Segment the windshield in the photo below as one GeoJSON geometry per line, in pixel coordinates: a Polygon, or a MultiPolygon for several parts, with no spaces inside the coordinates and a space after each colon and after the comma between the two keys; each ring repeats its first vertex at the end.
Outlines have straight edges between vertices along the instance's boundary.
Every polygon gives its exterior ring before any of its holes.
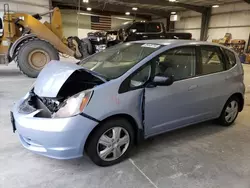
{"type": "Polygon", "coordinates": [[[124,44],[119,44],[114,46],[94,55],[89,58],[85,59],[78,64],[81,66],[97,73],[108,79],[108,80],[117,78],[122,75],[130,69],[135,65],[148,56],[159,49],[161,45],[154,44],[138,43],[122,43],[124,44]]]}

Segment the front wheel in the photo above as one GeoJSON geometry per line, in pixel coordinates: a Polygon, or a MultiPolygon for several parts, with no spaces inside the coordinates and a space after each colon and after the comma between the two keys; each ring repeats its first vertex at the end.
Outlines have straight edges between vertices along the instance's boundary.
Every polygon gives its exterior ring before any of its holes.
{"type": "Polygon", "coordinates": [[[229,99],[224,107],[224,108],[219,119],[220,124],[224,126],[228,126],[232,125],[235,121],[238,115],[239,111],[239,101],[237,97],[233,97],[229,99]]]}
{"type": "Polygon", "coordinates": [[[88,141],[86,151],[92,161],[99,166],[108,166],[116,164],[120,162],[126,158],[134,143],[134,133],[133,129],[131,125],[127,120],[118,118],[120,119],[113,119],[109,121],[102,123],[93,133],[88,141]]]}

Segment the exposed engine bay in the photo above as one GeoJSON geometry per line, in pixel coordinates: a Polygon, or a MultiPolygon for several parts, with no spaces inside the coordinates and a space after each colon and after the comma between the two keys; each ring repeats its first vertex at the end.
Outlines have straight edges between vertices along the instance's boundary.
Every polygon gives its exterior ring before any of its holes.
{"type": "Polygon", "coordinates": [[[83,69],[80,69],[73,72],[63,84],[58,93],[56,97],[43,97],[39,96],[35,93],[34,88],[29,92],[29,95],[27,99],[20,105],[19,112],[22,113],[29,114],[34,112],[37,111],[37,113],[34,117],[48,118],[52,118],[55,113],[66,104],[67,99],[68,99],[74,95],[83,91],[88,90],[104,83],[104,81],[95,76],[88,72],[83,69]]]}

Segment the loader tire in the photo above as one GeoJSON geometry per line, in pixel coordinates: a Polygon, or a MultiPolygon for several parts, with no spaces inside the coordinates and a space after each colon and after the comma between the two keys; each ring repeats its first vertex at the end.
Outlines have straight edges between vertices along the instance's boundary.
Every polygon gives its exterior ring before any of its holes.
{"type": "Polygon", "coordinates": [[[35,38],[24,41],[17,50],[16,59],[15,59],[18,66],[21,72],[29,77],[34,78],[36,78],[39,74],[43,67],[52,60],[59,60],[59,55],[57,50],[48,42],[35,38]]]}
{"type": "Polygon", "coordinates": [[[86,44],[88,54],[91,55],[93,54],[93,47],[91,41],[87,38],[85,38],[81,40],[84,42],[85,46],[86,44]]]}

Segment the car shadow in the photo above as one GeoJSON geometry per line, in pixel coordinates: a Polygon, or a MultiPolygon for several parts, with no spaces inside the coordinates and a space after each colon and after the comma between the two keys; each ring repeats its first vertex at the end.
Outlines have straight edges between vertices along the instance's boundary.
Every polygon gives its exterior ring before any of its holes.
{"type": "MultiPolygon", "coordinates": [[[[213,122],[209,121],[204,123],[197,124],[183,128],[173,131],[166,133],[161,134],[150,138],[144,141],[135,147],[134,148],[129,157],[139,157],[143,155],[147,155],[149,152],[153,152],[159,150],[159,148],[170,146],[175,146],[177,147],[183,143],[187,142],[211,135],[225,130],[230,127],[225,127],[218,125],[213,122]]],[[[42,159],[50,161],[53,160],[53,164],[58,167],[62,168],[61,170],[71,171],[78,172],[84,172],[86,173],[97,170],[100,168],[94,164],[86,154],[82,158],[66,160],[59,160],[46,158],[42,159]]],[[[125,161],[116,165],[110,167],[111,168],[117,168],[121,167],[120,165],[126,164],[127,159],[125,161]]],[[[41,157],[43,156],[38,156],[41,157]]]]}
{"type": "Polygon", "coordinates": [[[137,145],[131,153],[131,157],[135,157],[148,153],[148,151],[152,151],[157,150],[162,147],[173,146],[178,147],[178,145],[182,145],[184,143],[197,140],[199,138],[207,137],[207,136],[215,134],[219,132],[224,131],[230,127],[225,127],[218,125],[213,121],[209,121],[207,122],[201,123],[193,125],[183,128],[172,131],[165,133],[152,137],[149,138],[142,142],[141,144],[137,145]]]}

